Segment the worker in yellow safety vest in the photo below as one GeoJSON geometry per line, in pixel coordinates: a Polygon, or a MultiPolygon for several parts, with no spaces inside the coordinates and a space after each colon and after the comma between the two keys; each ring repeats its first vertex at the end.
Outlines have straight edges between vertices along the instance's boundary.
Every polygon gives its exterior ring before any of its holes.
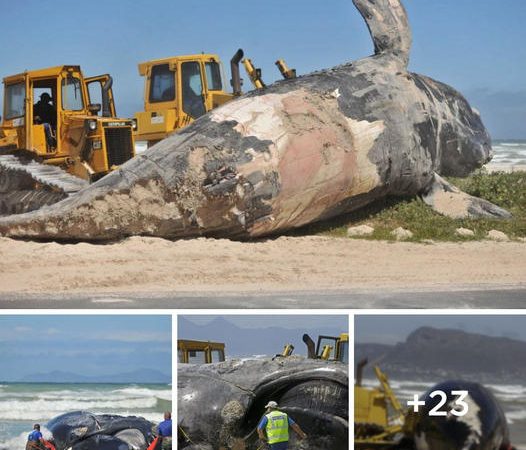
{"type": "Polygon", "coordinates": [[[301,439],[307,438],[307,436],[293,419],[285,413],[278,410],[278,404],[274,401],[269,401],[265,408],[267,409],[267,413],[262,418],[258,425],[257,430],[260,439],[269,444],[271,450],[288,450],[289,432],[289,426],[296,432],[301,439]]]}

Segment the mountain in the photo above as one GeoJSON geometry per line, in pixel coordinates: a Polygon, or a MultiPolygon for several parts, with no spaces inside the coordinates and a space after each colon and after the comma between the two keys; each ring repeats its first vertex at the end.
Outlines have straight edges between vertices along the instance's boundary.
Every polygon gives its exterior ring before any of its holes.
{"type": "Polygon", "coordinates": [[[469,378],[475,376],[479,380],[498,380],[502,381],[523,380],[526,376],[526,342],[502,337],[495,337],[449,329],[438,329],[430,327],[421,327],[410,334],[404,342],[393,345],[385,345],[362,343],[355,345],[355,356],[356,362],[366,356],[370,362],[366,375],[370,376],[371,366],[377,363],[387,374],[407,379],[469,378]]]}
{"type": "Polygon", "coordinates": [[[93,376],[80,375],[75,373],[62,371],[54,371],[46,373],[37,373],[26,376],[21,380],[22,382],[59,383],[153,383],[151,384],[160,383],[164,384],[171,383],[171,377],[159,371],[151,369],[140,369],[130,372],[111,375],[93,376]]]}
{"type": "Polygon", "coordinates": [[[341,332],[345,332],[347,328],[343,329],[335,329],[324,326],[316,328],[299,328],[292,329],[279,327],[257,328],[241,328],[221,316],[204,325],[199,325],[179,315],[178,322],[178,338],[183,339],[207,340],[225,343],[226,357],[238,357],[258,355],[272,356],[282,352],[284,345],[291,343],[295,346],[294,354],[306,355],[306,347],[302,340],[303,333],[308,333],[316,343],[318,335],[325,335],[338,336],[341,332]]]}

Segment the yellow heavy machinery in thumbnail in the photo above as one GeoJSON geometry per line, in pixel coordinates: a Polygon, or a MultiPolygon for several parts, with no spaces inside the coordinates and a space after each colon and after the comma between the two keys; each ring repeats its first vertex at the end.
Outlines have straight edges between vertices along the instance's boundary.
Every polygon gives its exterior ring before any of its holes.
{"type": "Polygon", "coordinates": [[[349,352],[348,333],[342,333],[338,336],[332,336],[320,335],[317,340],[316,345],[307,333],[303,335],[303,342],[306,344],[309,358],[320,359],[335,361],[339,361],[343,363],[349,363],[349,352]]]}
{"type": "Polygon", "coordinates": [[[181,363],[207,364],[225,361],[225,343],[206,341],[192,340],[178,339],[178,362],[181,363]]]}
{"type": "Polygon", "coordinates": [[[363,372],[364,368],[367,363],[367,358],[358,363],[354,391],[355,408],[354,413],[355,420],[354,427],[355,431],[354,442],[355,448],[363,450],[390,449],[403,449],[405,440],[400,440],[402,436],[411,436],[414,426],[415,416],[408,411],[404,410],[399,400],[391,388],[387,375],[381,371],[379,367],[374,366],[374,372],[380,385],[375,388],[362,386],[363,372]]]}
{"type": "Polygon", "coordinates": [[[79,66],[66,65],[39,70],[28,71],[4,78],[4,98],[3,119],[0,124],[0,214],[12,214],[33,210],[58,201],[86,186],[90,182],[98,179],[134,156],[133,120],[116,118],[112,87],[112,79],[108,74],[85,79],[79,66]]]}
{"type": "MultiPolygon", "coordinates": [[[[343,363],[348,363],[349,359],[349,354],[348,333],[342,333],[338,336],[319,335],[316,344],[308,334],[304,334],[302,338],[307,347],[307,357],[310,359],[321,359],[331,361],[339,361],[343,363]]],[[[281,354],[276,355],[276,357],[287,357],[292,355],[294,351],[294,346],[290,343],[285,345],[281,354]]]]}

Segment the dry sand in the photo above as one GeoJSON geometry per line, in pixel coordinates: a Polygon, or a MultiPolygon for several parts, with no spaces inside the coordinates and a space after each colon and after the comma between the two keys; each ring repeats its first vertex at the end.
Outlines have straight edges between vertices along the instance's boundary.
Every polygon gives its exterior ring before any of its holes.
{"type": "Polygon", "coordinates": [[[517,242],[495,242],[441,243],[437,244],[393,243],[339,238],[311,237],[284,237],[260,242],[246,243],[201,238],[174,242],[156,238],[134,237],[115,244],[97,245],[84,243],[68,244],[27,242],[0,238],[0,293],[75,293],[200,291],[231,292],[337,289],[434,288],[446,289],[451,286],[512,285],[526,286],[526,244],[517,242]]]}

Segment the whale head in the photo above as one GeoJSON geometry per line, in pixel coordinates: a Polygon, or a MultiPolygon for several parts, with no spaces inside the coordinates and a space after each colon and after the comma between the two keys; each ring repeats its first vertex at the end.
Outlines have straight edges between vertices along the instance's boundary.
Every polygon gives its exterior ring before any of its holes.
{"type": "Polygon", "coordinates": [[[474,170],[481,167],[492,159],[491,138],[483,123],[479,112],[469,104],[462,94],[449,86],[425,76],[412,74],[413,79],[418,86],[428,97],[432,106],[429,116],[421,123],[417,124],[417,132],[423,145],[432,155],[435,160],[436,171],[442,176],[466,176],[474,170]]]}
{"type": "Polygon", "coordinates": [[[480,113],[476,109],[472,108],[465,98],[450,87],[446,92],[446,101],[453,113],[454,121],[448,123],[441,138],[442,151],[441,166],[441,174],[448,176],[466,176],[474,170],[481,167],[492,159],[491,138],[481,119],[480,113]]]}

